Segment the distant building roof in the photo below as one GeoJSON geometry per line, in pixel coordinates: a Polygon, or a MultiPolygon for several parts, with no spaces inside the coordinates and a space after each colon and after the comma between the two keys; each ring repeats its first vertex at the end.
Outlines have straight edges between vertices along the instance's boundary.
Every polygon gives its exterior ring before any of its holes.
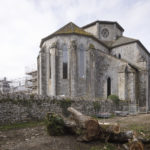
{"type": "Polygon", "coordinates": [[[33,70],[33,71],[28,72],[25,74],[30,75],[37,74],[37,70],[33,70]]]}

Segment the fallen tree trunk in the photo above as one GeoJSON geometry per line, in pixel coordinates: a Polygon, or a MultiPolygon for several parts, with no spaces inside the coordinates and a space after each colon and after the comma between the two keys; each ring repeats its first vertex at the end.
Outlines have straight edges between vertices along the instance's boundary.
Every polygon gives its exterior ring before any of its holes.
{"type": "Polygon", "coordinates": [[[75,109],[71,107],[69,107],[68,110],[72,115],[71,119],[67,118],[64,118],[64,117],[57,114],[52,113],[48,113],[47,119],[48,121],[47,128],[51,136],[52,135],[61,135],[71,133],[79,136],[78,140],[87,142],[95,140],[99,140],[107,142],[120,142],[124,143],[130,141],[128,140],[132,141],[130,147],[131,147],[130,150],[134,150],[134,146],[135,148],[139,147],[139,150],[143,150],[141,149],[141,145],[142,143],[138,141],[140,140],[132,140],[136,138],[134,138],[134,133],[131,131],[126,131],[122,132],[121,133],[119,124],[113,123],[102,123],[99,121],[89,116],[84,115],[75,109]]]}
{"type": "MultiPolygon", "coordinates": [[[[67,109],[72,115],[72,119],[76,122],[78,126],[85,128],[87,121],[92,120],[94,120],[92,117],[84,115],[83,114],[72,107],[70,107],[67,109]]],[[[96,121],[98,125],[98,121],[96,119],[96,121]]]]}
{"type": "Polygon", "coordinates": [[[99,136],[99,140],[107,142],[114,142],[125,143],[132,139],[133,137],[133,132],[131,131],[126,131],[122,132],[118,133],[120,134],[110,133],[110,134],[106,132],[100,135],[99,136]]]}
{"type": "Polygon", "coordinates": [[[79,127],[81,127],[86,131],[84,135],[80,140],[87,141],[93,140],[95,139],[99,139],[99,137],[103,137],[103,134],[107,135],[114,134],[119,134],[120,132],[120,126],[118,124],[110,123],[102,123],[97,120],[92,118],[92,117],[84,115],[75,109],[71,107],[70,106],[67,110],[72,114],[72,117],[73,119],[79,127]]]}
{"type": "Polygon", "coordinates": [[[79,138],[77,138],[81,141],[87,141],[98,140],[116,142],[128,142],[128,140],[133,138],[133,132],[131,131],[121,132],[116,134],[113,129],[111,124],[102,124],[96,121],[92,118],[91,119],[91,120],[86,121],[85,126],[79,127],[79,125],[73,120],[72,120],[65,118],[64,117],[54,113],[48,113],[48,118],[47,116],[48,121],[47,125],[48,133],[51,135],[62,135],[70,133],[72,134],[79,135],[79,138]],[[98,126],[98,133],[96,133],[97,129],[97,124],[98,126]]]}
{"type": "Polygon", "coordinates": [[[100,132],[100,128],[99,124],[97,120],[89,116],[84,115],[75,109],[71,107],[70,106],[67,110],[72,114],[72,118],[76,123],[78,127],[81,131],[83,133],[81,134],[79,139],[85,141],[90,141],[97,138],[100,132]]]}

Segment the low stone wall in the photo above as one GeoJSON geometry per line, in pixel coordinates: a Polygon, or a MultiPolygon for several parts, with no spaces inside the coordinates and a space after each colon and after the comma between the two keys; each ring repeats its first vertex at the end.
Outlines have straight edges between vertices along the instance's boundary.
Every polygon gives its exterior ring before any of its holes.
{"type": "Polygon", "coordinates": [[[40,120],[44,119],[47,113],[47,112],[51,112],[62,113],[62,114],[67,116],[68,114],[67,110],[65,109],[70,106],[71,106],[75,108],[81,112],[87,115],[94,116],[99,113],[102,112],[113,112],[116,110],[123,110],[127,108],[125,103],[121,103],[120,106],[116,107],[116,105],[110,100],[94,100],[81,97],[79,98],[72,98],[52,97],[45,97],[37,95],[14,94],[13,94],[11,94],[6,95],[0,95],[0,124],[4,124],[20,122],[24,122],[34,120],[40,120]]]}

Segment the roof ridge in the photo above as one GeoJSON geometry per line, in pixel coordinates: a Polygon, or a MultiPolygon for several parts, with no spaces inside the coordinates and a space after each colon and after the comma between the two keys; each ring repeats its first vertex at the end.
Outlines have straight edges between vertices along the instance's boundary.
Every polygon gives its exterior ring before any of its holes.
{"type": "Polygon", "coordinates": [[[135,40],[139,40],[131,37],[123,36],[118,37],[120,38],[121,37],[130,39],[135,40]]]}

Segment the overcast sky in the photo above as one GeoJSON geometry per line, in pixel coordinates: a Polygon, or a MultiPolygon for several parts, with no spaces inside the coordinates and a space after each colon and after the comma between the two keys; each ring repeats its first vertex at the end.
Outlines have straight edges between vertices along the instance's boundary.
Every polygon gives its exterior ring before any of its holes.
{"type": "Polygon", "coordinates": [[[143,43],[146,48],[150,51],[150,0],[0,0],[0,60],[0,78],[5,76],[9,79],[19,78],[25,76],[25,66],[32,68],[36,63],[37,56],[38,56],[40,40],[44,37],[50,34],[64,25],[71,21],[80,26],[85,25],[96,20],[102,20],[117,21],[125,30],[124,35],[127,36],[138,39],[143,43]]]}

